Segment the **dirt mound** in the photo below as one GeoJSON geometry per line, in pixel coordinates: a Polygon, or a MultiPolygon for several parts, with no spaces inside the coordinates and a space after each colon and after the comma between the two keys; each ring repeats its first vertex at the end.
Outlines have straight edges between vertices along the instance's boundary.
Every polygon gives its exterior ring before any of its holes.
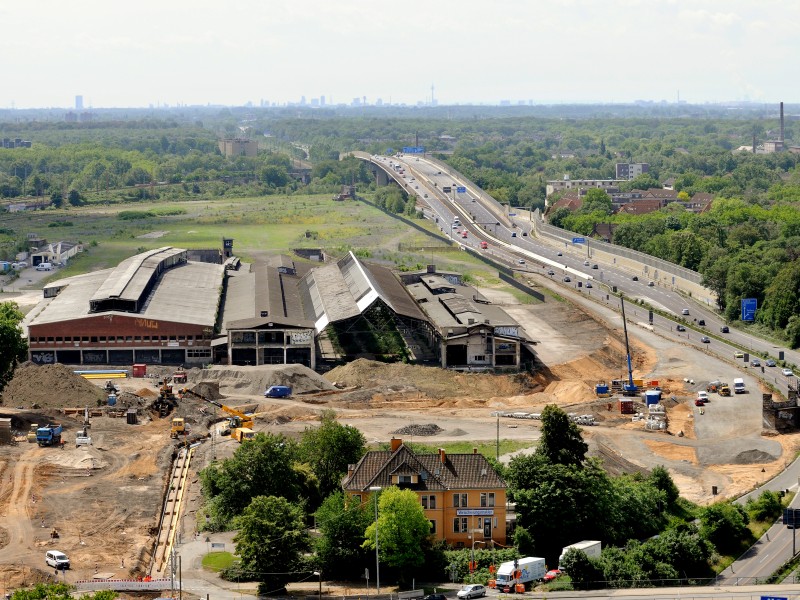
{"type": "Polygon", "coordinates": [[[736,464],[756,464],[774,461],[777,458],[761,450],[752,449],[750,450],[744,451],[736,455],[734,462],[736,464]]]}
{"type": "Polygon", "coordinates": [[[263,394],[268,387],[274,385],[286,385],[292,387],[293,394],[300,394],[335,389],[333,385],[320,375],[305,366],[296,364],[292,365],[270,365],[243,367],[232,366],[222,367],[214,367],[210,369],[192,369],[187,372],[187,378],[190,383],[216,382],[223,393],[227,395],[236,393],[250,395],[256,395],[263,394]]]}
{"type": "Polygon", "coordinates": [[[392,432],[394,434],[418,436],[431,436],[436,435],[444,430],[436,424],[431,423],[427,424],[414,424],[402,427],[392,432]]]}
{"type": "Polygon", "coordinates": [[[106,394],[97,386],[80,376],[75,374],[71,368],[61,364],[44,365],[40,366],[33,363],[27,362],[16,368],[13,378],[4,389],[1,401],[7,406],[27,408],[59,408],[66,407],[95,406],[106,399],[106,394]]]}
{"type": "Polygon", "coordinates": [[[364,359],[357,360],[334,369],[327,373],[325,377],[340,386],[370,388],[396,388],[400,385],[406,390],[418,390],[432,398],[468,397],[487,398],[497,396],[510,396],[533,392],[541,387],[528,374],[498,375],[487,373],[464,373],[437,368],[399,363],[388,364],[364,359]]]}
{"type": "Polygon", "coordinates": [[[221,400],[223,397],[219,390],[220,385],[219,382],[203,381],[190,388],[192,392],[210,400],[221,400]]]}

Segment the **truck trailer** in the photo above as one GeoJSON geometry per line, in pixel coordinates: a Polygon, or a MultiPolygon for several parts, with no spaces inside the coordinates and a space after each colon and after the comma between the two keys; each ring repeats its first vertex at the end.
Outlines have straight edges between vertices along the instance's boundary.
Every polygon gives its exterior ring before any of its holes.
{"type": "Polygon", "coordinates": [[[589,558],[595,559],[600,557],[602,546],[600,541],[585,540],[580,542],[563,547],[561,555],[559,557],[559,569],[563,569],[562,565],[565,556],[571,548],[572,549],[583,551],[589,558]]]}
{"type": "Polygon", "coordinates": [[[502,592],[522,592],[534,582],[542,580],[546,572],[545,559],[538,557],[524,557],[514,561],[503,562],[498,568],[495,583],[496,588],[502,592]]]}

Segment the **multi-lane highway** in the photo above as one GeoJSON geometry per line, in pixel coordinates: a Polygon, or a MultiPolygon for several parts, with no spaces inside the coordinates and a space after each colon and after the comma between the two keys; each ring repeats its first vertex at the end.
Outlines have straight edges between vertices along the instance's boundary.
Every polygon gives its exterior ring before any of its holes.
{"type": "Polygon", "coordinates": [[[776,360],[781,350],[789,363],[800,364],[800,354],[732,327],[719,316],[713,307],[696,302],[675,287],[652,281],[647,277],[643,267],[638,272],[603,260],[585,245],[564,243],[534,236],[529,216],[506,214],[502,207],[452,169],[422,156],[405,155],[401,156],[374,156],[370,159],[388,171],[409,194],[415,194],[422,205],[427,205],[425,215],[436,223],[443,234],[464,246],[468,246],[518,270],[541,274],[596,297],[616,292],[630,299],[641,300],[656,309],[652,326],[704,347],[708,351],[743,368],[752,368],[756,375],[786,395],[789,385],[797,386],[797,378],[783,376],[780,368],[766,366],[764,360],[756,369],[736,353],[742,352],[769,356],[776,360]],[[678,331],[678,324],[687,328],[685,332],[678,331]],[[404,171],[399,175],[396,165],[404,171]]]}

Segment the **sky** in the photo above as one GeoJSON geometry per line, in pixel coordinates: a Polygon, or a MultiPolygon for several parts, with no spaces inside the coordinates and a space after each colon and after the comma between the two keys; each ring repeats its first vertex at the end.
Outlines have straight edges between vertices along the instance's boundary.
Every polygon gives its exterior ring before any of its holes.
{"type": "Polygon", "coordinates": [[[559,103],[623,103],[639,100],[698,103],[738,101],[794,103],[800,101],[800,80],[793,69],[800,52],[800,2],[781,0],[139,0],[130,3],[115,0],[0,0],[0,108],[70,108],[81,94],[85,107],[102,108],[221,104],[233,106],[294,103],[324,96],[329,105],[365,98],[367,103],[430,103],[432,95],[438,104],[559,103]]]}

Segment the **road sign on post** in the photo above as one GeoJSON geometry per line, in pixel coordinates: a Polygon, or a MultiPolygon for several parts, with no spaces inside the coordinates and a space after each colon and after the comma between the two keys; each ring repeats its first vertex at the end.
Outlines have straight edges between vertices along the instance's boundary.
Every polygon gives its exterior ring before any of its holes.
{"type": "Polygon", "coordinates": [[[584,237],[573,237],[572,239],[572,243],[575,244],[582,244],[586,241],[584,237]]]}
{"type": "Polygon", "coordinates": [[[457,186],[456,188],[456,192],[459,193],[466,193],[466,191],[467,191],[465,186],[457,186]]]}

